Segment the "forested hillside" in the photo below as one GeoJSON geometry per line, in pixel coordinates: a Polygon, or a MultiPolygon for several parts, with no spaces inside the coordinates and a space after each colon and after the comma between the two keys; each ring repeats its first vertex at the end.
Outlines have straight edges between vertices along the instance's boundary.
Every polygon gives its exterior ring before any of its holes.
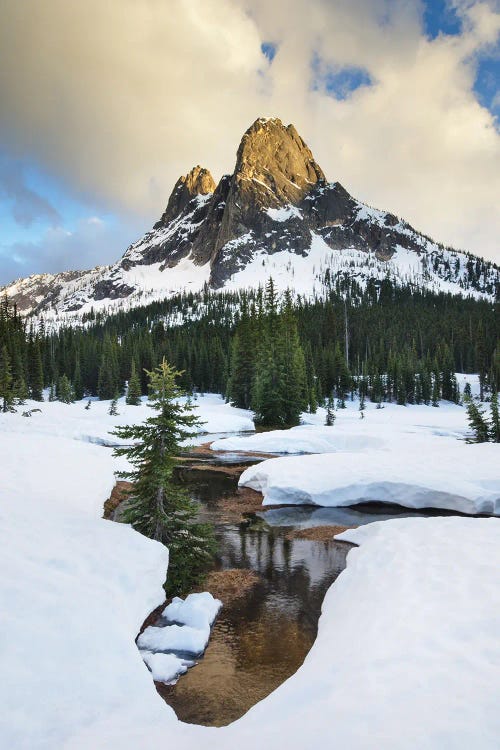
{"type": "Polygon", "coordinates": [[[40,400],[43,386],[51,388],[51,398],[78,399],[88,395],[108,399],[124,392],[134,369],[139,376],[142,393],[146,387],[145,369],[151,370],[164,357],[184,372],[182,385],[188,390],[223,392],[235,405],[253,408],[262,424],[295,424],[302,409],[312,409],[333,395],[340,404],[356,390],[375,402],[436,403],[441,398],[455,400],[459,398],[453,372],[480,372],[482,388],[500,387],[500,354],[498,313],[493,303],[395,285],[388,280],[368,283],[364,289],[348,277],[337,283],[327,299],[306,300],[276,293],[272,279],[264,289],[253,292],[181,294],[168,300],[105,318],[93,313],[87,315],[82,328],[64,328],[48,334],[42,324],[24,323],[4,298],[0,313],[0,390],[4,407],[29,395],[40,400]]]}

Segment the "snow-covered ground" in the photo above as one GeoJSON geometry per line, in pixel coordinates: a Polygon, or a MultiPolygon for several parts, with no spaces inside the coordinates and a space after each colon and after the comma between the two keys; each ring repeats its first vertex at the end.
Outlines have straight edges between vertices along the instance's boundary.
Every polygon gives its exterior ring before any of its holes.
{"type": "MultiPolygon", "coordinates": [[[[241,475],[240,484],[262,492],[267,505],[289,503],[315,504],[321,506],[345,506],[368,501],[390,502],[411,508],[431,507],[457,510],[464,513],[500,513],[500,446],[494,443],[469,444],[464,440],[469,432],[465,407],[442,401],[437,409],[426,405],[401,406],[386,403],[382,409],[367,401],[364,419],[360,419],[359,402],[355,401],[335,412],[336,420],[332,427],[324,427],[325,409],[319,409],[316,415],[302,415],[307,423],[283,432],[278,430],[246,436],[235,436],[217,440],[211,445],[214,450],[249,451],[288,454],[315,454],[288,456],[270,459],[249,468],[241,475]]],[[[477,378],[459,375],[462,385],[467,377],[475,391],[477,387],[477,378]]]]}
{"type": "MultiPolygon", "coordinates": [[[[43,404],[43,412],[28,419],[16,414],[0,415],[0,448],[2,479],[0,490],[1,561],[0,600],[1,621],[0,746],[14,750],[110,750],[142,750],[165,743],[180,750],[208,747],[223,750],[285,747],[290,750],[337,745],[354,750],[469,750],[498,750],[500,715],[497,709],[500,681],[500,519],[415,518],[378,522],[347,533],[346,537],[361,546],[349,553],[347,568],[329,590],[324,602],[318,637],[302,668],[289,680],[230,727],[215,729],[182,724],[158,695],[134,641],[144,617],[163,600],[162,586],[168,557],[166,549],[124,525],[102,520],[102,504],[112,487],[115,464],[110,450],[80,439],[89,429],[78,429],[78,420],[89,414],[79,405],[43,404]],[[65,431],[59,409],[65,408],[70,426],[65,431]]],[[[445,411],[428,409],[438,431],[445,411]]],[[[122,407],[117,423],[131,421],[122,407]]],[[[227,415],[223,402],[212,410],[227,415]]]]}
{"type": "MultiPolygon", "coordinates": [[[[70,405],[56,401],[40,403],[29,401],[15,413],[8,416],[9,432],[25,432],[72,438],[86,442],[116,444],[122,441],[109,433],[118,425],[141,423],[153,414],[144,396],[139,406],[128,406],[123,397],[118,400],[117,408],[118,412],[117,416],[108,416],[110,401],[92,400],[90,408],[86,409],[88,398],[70,405]],[[22,416],[23,411],[39,408],[41,412],[34,412],[30,418],[22,416]]],[[[191,399],[196,412],[202,423],[199,427],[199,435],[190,441],[194,444],[208,441],[207,434],[248,432],[254,429],[252,413],[246,410],[235,408],[225,403],[223,397],[217,394],[203,394],[191,399]]]]}

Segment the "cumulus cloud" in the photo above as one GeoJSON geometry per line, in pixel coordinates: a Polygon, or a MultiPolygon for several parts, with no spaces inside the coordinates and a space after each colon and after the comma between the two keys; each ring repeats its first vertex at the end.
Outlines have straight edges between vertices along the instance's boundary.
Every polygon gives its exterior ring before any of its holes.
{"type": "Polygon", "coordinates": [[[437,239],[498,259],[500,220],[496,204],[500,193],[500,137],[491,113],[478,102],[473,90],[479,55],[492,50],[500,34],[500,10],[497,2],[453,0],[462,22],[462,34],[429,39],[423,31],[423,5],[417,0],[291,0],[271,3],[267,0],[97,0],[69,3],[65,0],[3,0],[0,30],[0,134],[13,153],[36,157],[46,168],[109,209],[153,219],[161,212],[175,179],[197,162],[208,166],[216,177],[233,169],[236,147],[243,131],[258,115],[272,115],[295,124],[329,178],[340,180],[352,193],[374,205],[394,211],[437,239]],[[363,70],[365,85],[347,87],[340,96],[317,80],[318,71],[339,71],[363,70]],[[262,50],[262,43],[272,44],[275,53],[271,62],[262,50]]]}

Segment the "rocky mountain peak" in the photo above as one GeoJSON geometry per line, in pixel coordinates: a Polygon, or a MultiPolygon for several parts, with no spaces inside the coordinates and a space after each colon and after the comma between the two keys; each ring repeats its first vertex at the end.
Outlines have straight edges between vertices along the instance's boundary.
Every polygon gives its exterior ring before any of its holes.
{"type": "Polygon", "coordinates": [[[290,203],[296,204],[320,181],[326,181],[324,173],[315,161],[311,151],[291,123],[287,127],[278,118],[258,118],[248,129],[243,136],[238,150],[234,178],[238,185],[239,191],[256,193],[261,206],[274,207],[290,203]]]}
{"type": "Polygon", "coordinates": [[[191,169],[188,174],[180,177],[177,181],[171,194],[165,211],[160,220],[155,226],[155,228],[166,225],[180,214],[191,200],[194,197],[198,195],[208,195],[215,191],[216,185],[210,172],[205,168],[198,165],[191,169]]]}

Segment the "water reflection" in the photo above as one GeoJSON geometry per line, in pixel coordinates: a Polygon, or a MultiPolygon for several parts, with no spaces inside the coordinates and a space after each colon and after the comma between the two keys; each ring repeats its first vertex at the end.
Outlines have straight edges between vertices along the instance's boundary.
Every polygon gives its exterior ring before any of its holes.
{"type": "Polygon", "coordinates": [[[325,508],[297,506],[273,509],[258,513],[243,523],[223,523],[218,500],[232,496],[237,491],[237,477],[215,472],[186,469],[179,471],[180,479],[187,483],[193,497],[200,502],[200,517],[214,522],[219,546],[218,569],[246,568],[258,572],[261,582],[244,598],[225,604],[215,625],[204,658],[173,686],[158,685],[157,689],[183,722],[219,726],[233,722],[280,685],[298,669],[313,644],[324,595],[331,584],[344,568],[349,545],[338,542],[322,542],[289,538],[290,529],[318,525],[341,525],[352,526],[395,517],[427,514],[374,505],[364,508],[325,508]]]}
{"type": "Polygon", "coordinates": [[[220,552],[218,563],[221,569],[236,568],[249,568],[259,573],[262,581],[246,598],[225,606],[215,624],[207,650],[197,666],[189,671],[174,687],[158,686],[159,691],[176,712],[179,719],[192,723],[220,726],[239,718],[253,705],[264,698],[297,670],[314,642],[321,606],[326,590],[345,565],[347,545],[332,542],[320,544],[304,540],[291,540],[284,537],[289,528],[254,528],[251,524],[219,525],[216,530],[220,552]]]}

